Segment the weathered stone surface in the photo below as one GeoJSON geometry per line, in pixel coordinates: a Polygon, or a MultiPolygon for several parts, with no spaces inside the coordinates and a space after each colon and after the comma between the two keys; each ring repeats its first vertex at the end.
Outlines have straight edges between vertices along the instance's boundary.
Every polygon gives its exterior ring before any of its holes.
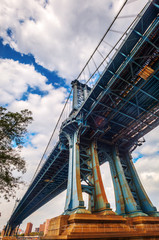
{"type": "Polygon", "coordinates": [[[61,239],[102,239],[100,240],[109,239],[119,240],[124,239],[132,239],[130,240],[138,239],[159,240],[159,217],[143,217],[125,218],[121,216],[115,215],[78,214],[73,214],[71,215],[65,215],[61,216],[51,219],[49,230],[47,236],[43,237],[42,240],[61,239]]]}
{"type": "Polygon", "coordinates": [[[6,236],[2,237],[2,240],[16,240],[18,239],[14,236],[6,236]]]}

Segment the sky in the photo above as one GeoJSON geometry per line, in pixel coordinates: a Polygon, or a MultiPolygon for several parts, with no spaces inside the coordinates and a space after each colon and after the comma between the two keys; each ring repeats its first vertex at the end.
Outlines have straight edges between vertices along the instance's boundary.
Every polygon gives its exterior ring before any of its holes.
{"type": "MultiPolygon", "coordinates": [[[[34,120],[32,124],[28,127],[27,141],[21,152],[22,156],[26,161],[27,172],[22,177],[26,184],[17,191],[17,198],[22,198],[32,178],[55,126],[71,87],[70,84],[72,80],[76,79],[81,70],[119,10],[124,1],[122,0],[79,0],[61,0],[57,1],[53,0],[1,0],[0,9],[0,104],[6,107],[11,111],[19,111],[26,108],[32,111],[34,120]]],[[[159,197],[158,193],[159,175],[159,128],[157,128],[145,137],[146,141],[144,145],[136,149],[133,153],[136,168],[143,184],[150,198],[155,206],[159,209],[159,197]]],[[[23,221],[21,226],[24,230],[28,221],[33,223],[33,229],[37,227],[47,219],[60,215],[63,212],[66,192],[63,192],[44,206],[23,221]]],[[[114,211],[115,209],[114,196],[109,167],[107,163],[101,167],[102,175],[107,196],[114,211]]],[[[15,204],[15,199],[7,202],[2,198],[0,198],[0,231],[11,215],[15,204]]],[[[129,4],[125,13],[129,14],[137,12],[148,0],[128,0],[129,4]]],[[[56,133],[54,139],[54,144],[58,139],[58,133],[56,133]]],[[[118,30],[122,30],[121,25],[118,30]]]]}

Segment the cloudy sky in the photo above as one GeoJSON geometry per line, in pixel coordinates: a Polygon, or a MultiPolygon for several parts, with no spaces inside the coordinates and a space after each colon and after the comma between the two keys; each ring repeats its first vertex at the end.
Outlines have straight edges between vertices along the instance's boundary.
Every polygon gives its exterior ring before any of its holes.
{"type": "MultiPolygon", "coordinates": [[[[26,190],[40,160],[70,90],[70,82],[76,78],[84,65],[100,40],[124,2],[124,0],[62,0],[1,0],[0,7],[0,95],[0,104],[7,107],[10,111],[19,111],[26,108],[32,111],[33,115],[34,121],[29,127],[28,142],[23,149],[21,154],[25,158],[27,167],[27,172],[23,177],[26,183],[17,193],[17,198],[21,198],[26,190]]],[[[145,137],[147,142],[135,151],[133,155],[136,162],[135,164],[144,186],[155,206],[159,208],[158,184],[159,182],[159,127],[145,137]]],[[[62,213],[65,199],[65,192],[58,196],[25,220],[21,226],[25,230],[26,222],[32,222],[36,228],[48,218],[56,216],[62,213]]],[[[9,203],[0,198],[0,230],[10,217],[16,200],[11,200],[9,203]]],[[[115,210],[114,202],[113,187],[111,181],[109,167],[106,163],[101,169],[104,182],[109,201],[115,210]]],[[[139,12],[140,10],[148,0],[129,0],[125,13],[129,15],[139,12]]],[[[58,140],[58,136],[56,133],[54,141],[58,140]]],[[[120,24],[119,30],[123,29],[120,24]]]]}

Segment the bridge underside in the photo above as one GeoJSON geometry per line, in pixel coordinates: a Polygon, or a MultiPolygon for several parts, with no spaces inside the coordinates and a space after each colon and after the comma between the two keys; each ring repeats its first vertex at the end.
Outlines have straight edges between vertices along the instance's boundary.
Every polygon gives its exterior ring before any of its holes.
{"type": "MultiPolygon", "coordinates": [[[[80,120],[80,136],[77,142],[75,140],[75,135],[73,136],[75,145],[79,144],[80,172],[80,181],[85,181],[88,186],[81,186],[82,190],[92,195],[92,189],[89,183],[92,169],[89,167],[90,155],[87,151],[91,149],[90,143],[96,142],[96,144],[99,160],[99,164],[109,161],[112,171],[112,177],[114,180],[114,186],[116,193],[116,205],[118,214],[124,215],[129,212],[125,204],[122,211],[121,204],[118,198],[126,199],[126,191],[129,197],[131,194],[132,207],[135,204],[137,211],[146,212],[148,208],[143,209],[141,202],[142,198],[138,192],[141,185],[135,172],[132,173],[133,166],[128,165],[132,158],[128,156],[130,151],[140,144],[139,139],[156,127],[159,123],[159,60],[158,48],[159,46],[158,9],[155,5],[151,4],[144,14],[141,19],[128,36],[122,47],[118,49],[113,59],[108,65],[86,100],[82,105],[79,110],[74,113],[63,123],[60,134],[60,139],[17,207],[13,213],[6,227],[6,233],[9,235],[15,227],[19,225],[28,216],[67,188],[69,180],[68,180],[70,148],[71,144],[69,139],[66,135],[72,132],[76,132],[78,123],[80,120]],[[122,168],[124,179],[120,175],[118,183],[116,177],[122,168]],[[125,182],[128,189],[121,193],[125,182]]],[[[71,199],[66,208],[64,209],[68,211],[72,203],[71,199]]],[[[152,212],[157,211],[150,202],[152,212]]],[[[141,192],[145,194],[143,189],[141,192]]]]}

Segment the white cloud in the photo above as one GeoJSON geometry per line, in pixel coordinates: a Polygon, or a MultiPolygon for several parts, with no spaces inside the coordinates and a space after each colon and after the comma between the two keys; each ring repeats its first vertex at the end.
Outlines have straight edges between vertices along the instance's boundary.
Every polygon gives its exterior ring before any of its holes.
{"type": "MultiPolygon", "coordinates": [[[[100,0],[100,3],[95,0],[90,1],[88,0],[77,1],[71,0],[67,1],[63,0],[59,1],[49,1],[47,5],[44,8],[44,1],[26,0],[24,5],[24,0],[2,0],[0,8],[0,27],[1,29],[0,34],[3,39],[5,44],[8,43],[19,52],[27,54],[30,53],[35,57],[37,63],[51,70],[56,70],[60,76],[70,79],[74,79],[83,67],[92,52],[110,24],[124,1],[122,0],[100,0]],[[12,33],[11,37],[6,33],[9,28],[12,33]]],[[[140,10],[147,0],[139,0],[137,3],[137,9],[133,3],[128,5],[125,11],[126,16],[133,11],[133,14],[140,10]]],[[[128,18],[127,21],[121,19],[116,26],[122,27],[122,31],[124,31],[124,25],[128,24],[128,18]]],[[[116,37],[110,35],[112,43],[116,37]]]]}
{"type": "Polygon", "coordinates": [[[156,128],[155,131],[150,132],[147,137],[149,145],[148,146],[144,145],[140,148],[140,153],[144,155],[152,155],[157,153],[158,151],[159,153],[159,128],[156,128]]]}
{"type": "Polygon", "coordinates": [[[116,209],[115,202],[115,198],[113,184],[111,176],[110,167],[108,162],[105,163],[100,167],[101,171],[102,178],[106,194],[108,201],[109,202],[112,209],[114,212],[116,209]]]}
{"type": "Polygon", "coordinates": [[[51,130],[55,125],[60,114],[65,100],[66,95],[67,97],[66,90],[63,88],[54,89],[52,88],[47,95],[43,96],[43,97],[37,94],[29,94],[28,99],[27,101],[19,100],[21,101],[14,101],[10,106],[10,108],[14,111],[27,108],[28,109],[32,111],[34,120],[32,124],[30,125],[29,130],[33,132],[39,132],[42,134],[49,134],[51,130]]]}
{"type": "Polygon", "coordinates": [[[145,189],[153,204],[159,209],[159,197],[158,193],[159,173],[159,162],[158,160],[159,156],[158,151],[159,153],[159,127],[158,127],[152,131],[145,136],[146,142],[146,143],[136,149],[133,155],[134,157],[137,153],[138,157],[140,155],[141,157],[135,164],[137,171],[145,189]]]}
{"type": "Polygon", "coordinates": [[[27,92],[29,86],[34,89],[38,88],[42,91],[49,91],[52,89],[52,85],[50,85],[46,84],[47,79],[39,73],[35,71],[34,67],[28,64],[22,64],[17,61],[15,61],[8,59],[0,59],[0,71],[1,75],[0,84],[0,90],[1,94],[0,103],[4,104],[8,103],[9,104],[16,99],[20,100],[23,95],[23,94],[27,92]]]}

